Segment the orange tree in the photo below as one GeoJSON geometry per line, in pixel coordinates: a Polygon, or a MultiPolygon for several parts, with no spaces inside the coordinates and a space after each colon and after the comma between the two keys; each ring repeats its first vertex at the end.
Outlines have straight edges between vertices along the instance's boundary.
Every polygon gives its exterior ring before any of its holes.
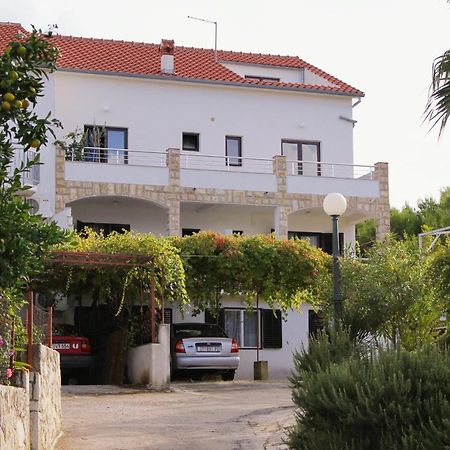
{"type": "Polygon", "coordinates": [[[53,244],[62,240],[65,235],[53,224],[47,224],[38,216],[30,214],[29,207],[24,198],[18,194],[27,188],[22,182],[24,174],[38,163],[41,146],[45,146],[54,126],[59,126],[59,122],[50,118],[50,114],[43,118],[38,117],[34,108],[43,91],[45,76],[55,68],[58,51],[49,41],[50,35],[34,30],[27,36],[18,36],[11,42],[0,56],[0,255],[0,382],[11,377],[11,368],[6,369],[7,365],[8,353],[13,350],[9,341],[12,320],[20,321],[16,314],[22,303],[23,291],[31,281],[43,268],[43,258],[53,244]],[[19,167],[12,166],[17,146],[27,156],[19,167]],[[30,148],[34,150],[36,156],[31,156],[30,148]]]}

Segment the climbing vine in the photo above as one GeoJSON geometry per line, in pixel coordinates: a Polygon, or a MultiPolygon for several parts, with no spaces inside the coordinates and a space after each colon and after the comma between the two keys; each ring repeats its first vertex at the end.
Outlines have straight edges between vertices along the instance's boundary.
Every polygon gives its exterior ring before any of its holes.
{"type": "Polygon", "coordinates": [[[272,306],[285,309],[298,307],[303,301],[315,301],[312,292],[315,277],[325,270],[329,257],[303,240],[278,240],[272,235],[243,236],[237,235],[223,235],[213,232],[202,232],[182,238],[176,237],[171,238],[172,243],[180,250],[186,273],[186,284],[189,297],[196,310],[208,309],[217,311],[223,294],[242,297],[250,306],[257,297],[272,306]]]}

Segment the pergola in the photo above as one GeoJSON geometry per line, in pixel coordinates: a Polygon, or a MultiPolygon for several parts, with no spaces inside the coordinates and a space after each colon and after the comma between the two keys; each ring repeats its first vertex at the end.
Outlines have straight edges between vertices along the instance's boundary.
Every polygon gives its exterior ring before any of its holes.
{"type": "MultiPolygon", "coordinates": [[[[68,266],[75,267],[79,266],[110,267],[148,267],[150,264],[154,269],[155,260],[153,256],[136,254],[132,255],[128,254],[115,254],[87,252],[53,251],[48,262],[49,266],[68,266]]],[[[149,300],[151,328],[151,336],[152,342],[156,342],[157,338],[156,323],[156,282],[154,276],[150,277],[150,296],[149,300]]],[[[32,290],[28,294],[27,328],[28,340],[28,364],[32,366],[33,326],[33,318],[34,296],[32,290]]],[[[48,308],[48,346],[52,347],[52,319],[53,309],[50,305],[48,308]]],[[[164,299],[162,296],[161,301],[161,308],[164,309],[164,299]]],[[[164,322],[164,313],[161,317],[162,324],[164,322]]]]}

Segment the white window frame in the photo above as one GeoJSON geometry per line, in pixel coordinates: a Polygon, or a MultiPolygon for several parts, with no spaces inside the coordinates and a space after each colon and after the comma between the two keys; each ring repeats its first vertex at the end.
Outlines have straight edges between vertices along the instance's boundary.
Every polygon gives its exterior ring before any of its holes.
{"type": "MultiPolygon", "coordinates": [[[[254,308],[250,309],[246,308],[230,307],[224,307],[224,320],[223,318],[225,332],[227,332],[226,327],[226,315],[227,311],[240,311],[240,334],[244,340],[245,322],[244,324],[245,317],[244,312],[257,311],[257,321],[259,321],[259,340],[255,329],[255,334],[259,343],[259,349],[262,350],[262,308],[257,308],[259,309],[254,308]]],[[[239,348],[245,350],[256,350],[258,347],[256,346],[244,346],[244,344],[239,342],[239,348]]],[[[232,335],[228,337],[233,337],[232,335]]]]}

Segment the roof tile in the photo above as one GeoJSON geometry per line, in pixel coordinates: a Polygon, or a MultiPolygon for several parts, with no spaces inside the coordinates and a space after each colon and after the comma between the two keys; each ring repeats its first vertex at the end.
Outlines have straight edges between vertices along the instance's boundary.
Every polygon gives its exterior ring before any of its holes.
{"type": "MultiPolygon", "coordinates": [[[[295,56],[285,56],[236,52],[230,51],[218,51],[218,62],[215,61],[214,50],[175,46],[175,71],[173,75],[162,74],[160,68],[160,61],[159,44],[153,44],[124,41],[56,35],[51,39],[60,51],[58,66],[62,69],[161,77],[173,79],[206,80],[241,85],[335,93],[357,96],[364,96],[362,92],[331,75],[295,56]],[[247,80],[226,67],[220,62],[232,62],[291,68],[301,68],[306,69],[333,84],[315,85],[253,80],[247,80]]],[[[18,23],[0,22],[0,49],[5,47],[15,34],[26,31],[18,23]]]]}

